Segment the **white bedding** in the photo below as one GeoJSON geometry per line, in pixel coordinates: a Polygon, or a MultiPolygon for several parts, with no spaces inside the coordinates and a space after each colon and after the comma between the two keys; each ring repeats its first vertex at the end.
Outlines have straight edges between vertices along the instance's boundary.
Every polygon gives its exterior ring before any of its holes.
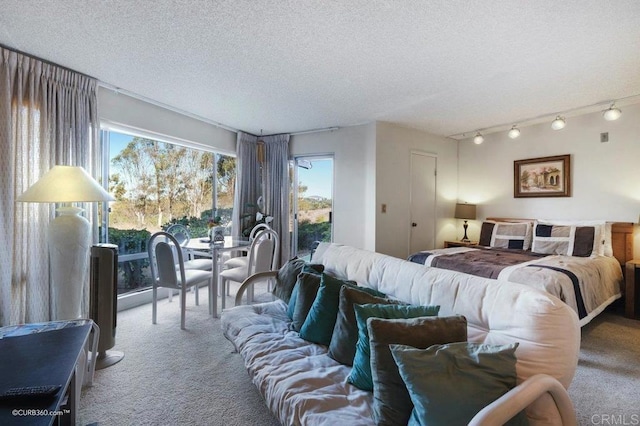
{"type": "MultiPolygon", "coordinates": [[[[594,255],[590,257],[582,257],[558,255],[553,255],[536,259],[503,269],[497,279],[501,281],[516,282],[546,291],[569,305],[579,315],[581,327],[589,322],[615,300],[621,297],[622,270],[618,261],[613,257],[594,255]],[[573,280],[565,273],[560,273],[542,266],[546,266],[566,270],[574,274],[577,279],[581,297],[576,297],[573,280]]],[[[426,258],[424,265],[429,267],[435,257],[471,251],[479,249],[465,247],[457,247],[444,249],[428,250],[432,255],[426,258]]]]}

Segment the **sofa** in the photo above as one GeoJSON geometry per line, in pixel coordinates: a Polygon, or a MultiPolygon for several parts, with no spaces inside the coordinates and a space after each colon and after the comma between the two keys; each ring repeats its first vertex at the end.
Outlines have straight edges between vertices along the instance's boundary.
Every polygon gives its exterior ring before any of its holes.
{"type": "MultiPolygon", "coordinates": [[[[535,425],[576,424],[575,414],[566,390],[572,381],[578,361],[580,334],[577,315],[555,296],[516,283],[500,282],[456,272],[427,267],[389,256],[338,244],[321,243],[314,254],[313,263],[323,264],[325,273],[353,281],[362,286],[377,290],[398,301],[418,305],[439,305],[441,317],[460,315],[466,317],[468,341],[493,345],[504,345],[517,342],[515,371],[517,386],[476,414],[471,424],[502,424],[524,408],[529,424],[535,425]]],[[[243,293],[257,281],[275,277],[276,272],[265,272],[249,278],[242,284],[236,298],[236,306],[225,310],[220,317],[223,333],[233,344],[243,360],[250,376],[270,409],[283,425],[313,425],[326,424],[375,425],[372,415],[373,396],[371,392],[360,390],[346,381],[352,367],[339,363],[327,355],[327,346],[308,342],[292,329],[285,302],[278,300],[250,305],[241,305],[243,293]]]]}

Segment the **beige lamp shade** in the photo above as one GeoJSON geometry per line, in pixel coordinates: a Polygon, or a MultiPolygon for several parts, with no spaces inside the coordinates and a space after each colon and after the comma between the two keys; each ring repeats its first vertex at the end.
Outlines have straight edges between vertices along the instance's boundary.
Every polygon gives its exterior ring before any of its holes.
{"type": "Polygon", "coordinates": [[[454,217],[457,219],[474,220],[476,219],[476,205],[472,204],[467,204],[457,203],[456,205],[454,217]]]}
{"type": "Polygon", "coordinates": [[[83,167],[75,166],[66,166],[56,165],[43,175],[40,179],[17,198],[17,201],[24,202],[47,203],[82,202],[103,201],[114,201],[115,199],[86,172],[83,167]]]}

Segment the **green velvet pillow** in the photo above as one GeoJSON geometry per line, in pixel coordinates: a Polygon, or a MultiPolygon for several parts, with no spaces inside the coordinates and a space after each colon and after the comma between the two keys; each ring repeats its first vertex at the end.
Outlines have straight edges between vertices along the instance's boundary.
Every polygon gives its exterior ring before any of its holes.
{"type": "MultiPolygon", "coordinates": [[[[466,425],[480,410],[502,396],[516,385],[516,358],[515,353],[518,343],[499,346],[469,343],[452,343],[443,345],[435,345],[423,350],[403,345],[390,345],[391,352],[414,405],[409,425],[466,425]]],[[[509,421],[507,425],[522,425],[527,424],[526,416],[521,412],[509,421]]]]}
{"type": "Polygon", "coordinates": [[[300,330],[300,337],[306,340],[316,343],[328,346],[330,344],[334,328],[339,307],[339,302],[340,290],[344,286],[356,287],[360,290],[373,295],[380,296],[385,295],[375,290],[364,287],[358,287],[356,282],[352,281],[345,281],[323,273],[320,286],[316,297],[304,323],[300,330]]]}
{"type": "MultiPolygon", "coordinates": [[[[287,314],[289,318],[293,319],[294,312],[297,299],[298,289],[298,277],[294,286],[292,290],[290,298],[288,302],[287,314]]],[[[323,265],[309,264],[305,264],[302,268],[300,273],[305,273],[319,275],[323,272],[323,265]]]]}
{"type": "Polygon", "coordinates": [[[373,387],[370,358],[370,347],[369,336],[366,322],[368,318],[372,317],[392,319],[411,318],[426,316],[437,316],[440,306],[408,305],[372,304],[354,305],[356,319],[358,328],[358,340],[356,344],[356,352],[353,363],[352,369],[348,377],[348,382],[363,390],[372,391],[373,387]]]}
{"type": "Polygon", "coordinates": [[[298,277],[297,288],[298,286],[292,317],[292,326],[295,331],[299,331],[305,321],[309,311],[316,297],[321,281],[321,275],[319,274],[301,272],[298,277]]]}
{"type": "Polygon", "coordinates": [[[291,295],[299,274],[305,265],[309,265],[320,274],[324,270],[324,266],[321,264],[314,264],[312,265],[308,264],[302,259],[294,257],[279,269],[276,278],[276,282],[272,294],[287,303],[290,301],[291,295]]]}
{"type": "Polygon", "coordinates": [[[339,363],[352,366],[356,350],[356,345],[358,338],[358,328],[355,316],[354,307],[355,304],[371,304],[376,303],[399,304],[399,302],[371,295],[361,290],[363,287],[353,288],[344,285],[340,290],[338,310],[335,324],[329,347],[328,355],[339,363]]]}
{"type": "Polygon", "coordinates": [[[396,364],[389,348],[389,344],[401,344],[423,349],[438,344],[467,341],[467,322],[464,316],[453,316],[451,317],[422,317],[407,319],[396,319],[368,318],[367,323],[369,336],[374,399],[373,404],[373,417],[377,425],[384,426],[406,425],[410,418],[413,407],[408,391],[400,375],[396,364]]]}

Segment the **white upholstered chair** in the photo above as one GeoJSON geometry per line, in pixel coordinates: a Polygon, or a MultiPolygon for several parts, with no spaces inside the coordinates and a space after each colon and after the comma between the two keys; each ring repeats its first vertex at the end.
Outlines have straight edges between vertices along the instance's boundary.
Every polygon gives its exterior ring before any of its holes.
{"type": "MultiPolygon", "coordinates": [[[[248,259],[247,255],[249,250],[247,248],[243,250],[239,250],[245,255],[230,258],[230,259],[224,261],[224,269],[228,269],[245,266],[248,264],[248,259]]],[[[249,238],[249,242],[252,242],[259,231],[266,229],[272,229],[269,225],[262,223],[254,226],[250,232],[249,238]]]]}
{"type": "MultiPolygon", "coordinates": [[[[257,233],[250,245],[247,257],[247,265],[224,270],[219,274],[220,292],[221,295],[226,295],[226,289],[229,281],[241,283],[250,276],[262,272],[276,270],[278,266],[279,240],[278,235],[273,229],[263,229],[257,233]]],[[[250,290],[247,296],[251,301],[254,292],[250,290]]],[[[226,297],[222,296],[222,309],[224,310],[226,297]]]]}
{"type": "Polygon", "coordinates": [[[212,263],[211,259],[203,258],[195,259],[191,258],[189,251],[185,249],[190,240],[190,234],[186,226],[179,224],[175,224],[167,228],[166,232],[174,236],[182,250],[183,254],[187,256],[187,260],[185,260],[184,265],[185,269],[189,270],[191,269],[208,271],[212,271],[212,263]]]}
{"type": "Polygon", "coordinates": [[[166,287],[171,292],[176,289],[180,291],[181,317],[181,329],[185,329],[186,291],[195,285],[196,305],[198,305],[198,285],[206,281],[209,291],[209,311],[212,312],[212,277],[211,272],[202,270],[186,269],[184,265],[184,256],[176,237],[166,232],[162,231],[153,234],[148,241],[147,247],[152,276],[153,299],[152,304],[152,323],[156,324],[157,312],[157,291],[159,287],[166,287]]]}

